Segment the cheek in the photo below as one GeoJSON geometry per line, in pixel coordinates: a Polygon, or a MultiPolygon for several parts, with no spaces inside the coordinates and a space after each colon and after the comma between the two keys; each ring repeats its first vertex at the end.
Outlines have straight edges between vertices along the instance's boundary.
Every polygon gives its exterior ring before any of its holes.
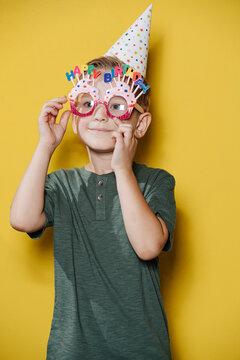
{"type": "Polygon", "coordinates": [[[78,129],[79,131],[83,131],[88,129],[89,120],[88,120],[85,118],[80,118],[78,122],[78,129]]]}

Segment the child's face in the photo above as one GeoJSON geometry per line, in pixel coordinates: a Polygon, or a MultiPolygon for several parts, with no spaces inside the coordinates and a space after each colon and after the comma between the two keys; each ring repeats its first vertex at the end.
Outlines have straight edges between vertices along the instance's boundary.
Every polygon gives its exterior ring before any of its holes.
{"type": "MultiPolygon", "coordinates": [[[[112,136],[112,131],[117,131],[118,127],[112,118],[108,117],[104,104],[97,104],[92,114],[88,116],[84,117],[80,117],[72,114],[73,123],[73,127],[74,133],[78,134],[78,135],[82,142],[90,148],[103,152],[108,151],[114,149],[116,140],[112,136]]],[[[94,80],[94,86],[98,88],[100,93],[100,99],[103,100],[106,92],[110,87],[109,83],[104,82],[104,72],[109,72],[109,70],[104,70],[100,69],[102,73],[94,80]]],[[[130,119],[124,120],[119,120],[125,124],[132,124],[134,133],[138,124],[138,119],[140,114],[135,108],[132,112],[130,119]]],[[[112,79],[112,87],[116,86],[114,81],[112,79]]],[[[90,81],[89,84],[93,84],[90,81]]]]}

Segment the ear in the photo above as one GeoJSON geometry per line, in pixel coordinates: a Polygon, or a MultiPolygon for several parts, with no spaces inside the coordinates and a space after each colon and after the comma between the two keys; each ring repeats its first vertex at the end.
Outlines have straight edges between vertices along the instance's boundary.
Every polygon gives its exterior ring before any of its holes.
{"type": "Polygon", "coordinates": [[[136,126],[134,133],[135,137],[138,138],[142,138],[145,134],[147,130],[150,125],[152,117],[150,112],[146,112],[142,114],[138,118],[136,126]]]}

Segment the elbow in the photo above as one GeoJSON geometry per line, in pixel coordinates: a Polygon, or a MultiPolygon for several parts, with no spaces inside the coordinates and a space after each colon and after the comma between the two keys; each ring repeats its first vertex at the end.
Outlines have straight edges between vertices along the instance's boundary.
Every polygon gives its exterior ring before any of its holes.
{"type": "Polygon", "coordinates": [[[13,205],[12,203],[10,210],[9,222],[12,228],[19,231],[23,231],[19,221],[18,220],[15,213],[13,206],[13,205]]]}
{"type": "Polygon", "coordinates": [[[139,254],[139,258],[146,261],[146,260],[150,260],[154,259],[159,256],[167,241],[169,236],[169,232],[168,231],[164,234],[163,238],[159,239],[155,242],[155,246],[150,249],[145,249],[139,254]]]}
{"type": "Polygon", "coordinates": [[[10,210],[9,222],[12,228],[15,228],[13,229],[18,230],[18,226],[16,221],[13,216],[11,211],[10,210]]]}
{"type": "Polygon", "coordinates": [[[23,227],[13,220],[11,218],[10,221],[9,221],[12,228],[18,231],[25,231],[23,227]]]}
{"type": "Polygon", "coordinates": [[[9,222],[12,228],[18,231],[26,232],[25,231],[25,226],[23,224],[12,217],[10,213],[10,215],[9,222]]]}
{"type": "Polygon", "coordinates": [[[21,221],[15,216],[13,211],[11,207],[10,211],[9,222],[12,228],[19,231],[24,231],[24,229],[23,222],[21,221]]]}
{"type": "Polygon", "coordinates": [[[143,251],[139,256],[140,259],[146,261],[154,259],[160,255],[162,248],[161,246],[161,249],[160,249],[153,251],[143,251]]]}
{"type": "Polygon", "coordinates": [[[154,258],[158,257],[163,247],[163,246],[158,245],[160,246],[156,246],[153,248],[149,249],[145,249],[141,251],[138,255],[140,259],[145,261],[154,259],[154,258]]]}
{"type": "Polygon", "coordinates": [[[9,221],[12,228],[18,231],[30,233],[36,231],[40,229],[45,225],[46,221],[46,217],[44,213],[40,214],[42,215],[36,219],[17,218],[15,217],[10,213],[10,216],[9,221]]]}

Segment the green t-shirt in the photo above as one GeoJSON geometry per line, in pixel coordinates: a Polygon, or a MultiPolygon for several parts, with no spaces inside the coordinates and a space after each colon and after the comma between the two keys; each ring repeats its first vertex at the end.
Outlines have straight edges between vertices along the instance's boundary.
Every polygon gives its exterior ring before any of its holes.
{"type": "MultiPolygon", "coordinates": [[[[116,183],[115,172],[99,175],[83,168],[61,169],[46,175],[44,211],[47,219],[45,226],[37,232],[27,234],[34,239],[41,237],[46,227],[54,226],[54,252],[55,298],[53,318],[47,348],[47,360],[161,360],[171,359],[169,333],[167,320],[160,292],[158,257],[147,261],[140,259],[135,252],[128,238],[124,224],[116,183]]],[[[169,231],[169,237],[163,251],[171,250],[176,217],[176,208],[174,194],[175,181],[174,176],[162,169],[154,168],[133,162],[133,170],[142,193],[153,212],[165,221],[169,231]]]]}

